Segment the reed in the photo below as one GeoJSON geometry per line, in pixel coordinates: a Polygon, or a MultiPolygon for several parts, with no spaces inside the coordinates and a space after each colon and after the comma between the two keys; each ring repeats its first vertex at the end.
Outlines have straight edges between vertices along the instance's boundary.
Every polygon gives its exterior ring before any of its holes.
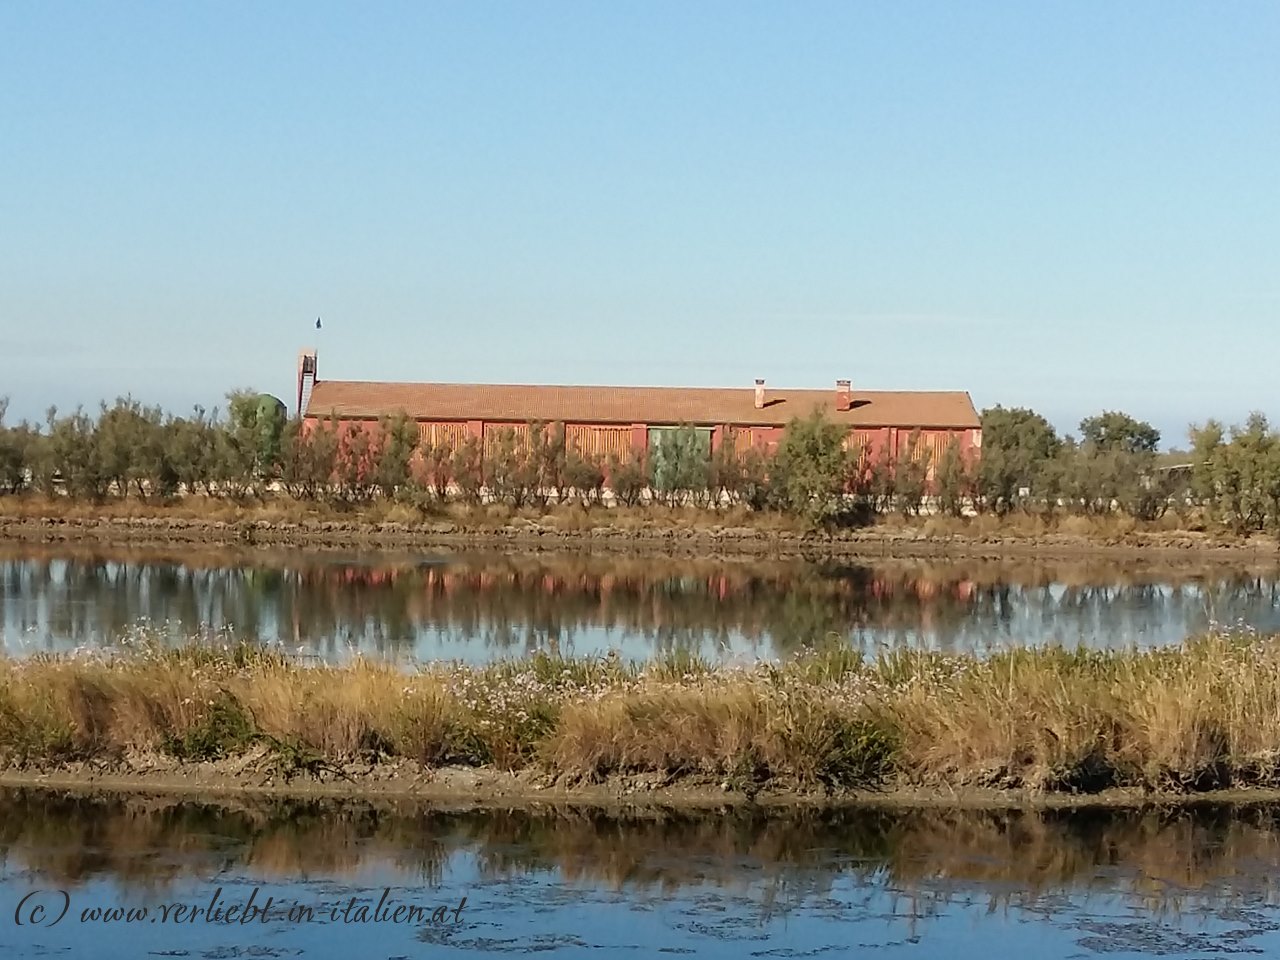
{"type": "Polygon", "coordinates": [[[391,760],[535,772],[570,783],[636,775],[726,785],[749,794],[766,789],[837,792],[890,787],[997,787],[1089,793],[1117,786],[1181,793],[1228,787],[1280,785],[1280,637],[1218,631],[1171,649],[1113,652],[1023,649],[981,657],[898,650],[867,657],[831,641],[786,662],[719,667],[690,656],[673,655],[641,666],[614,657],[567,659],[544,655],[482,667],[440,663],[412,672],[362,658],[343,666],[310,666],[252,646],[196,643],[175,651],[144,642],[117,653],[0,661],[0,761],[11,766],[51,767],[86,760],[116,761],[134,754],[165,754],[184,762],[217,761],[264,753],[298,768],[391,760]]]}

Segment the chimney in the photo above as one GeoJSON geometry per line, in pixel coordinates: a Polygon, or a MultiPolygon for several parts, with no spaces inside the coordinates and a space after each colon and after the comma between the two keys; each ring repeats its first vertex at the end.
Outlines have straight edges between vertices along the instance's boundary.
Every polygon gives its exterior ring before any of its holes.
{"type": "Polygon", "coordinates": [[[754,406],[757,409],[762,409],[765,404],[765,380],[758,377],[755,381],[754,406]]]}
{"type": "Polygon", "coordinates": [[[317,361],[317,355],[315,349],[305,349],[300,352],[298,359],[297,384],[297,415],[301,417],[310,398],[312,388],[316,379],[317,361]]]}
{"type": "Polygon", "coordinates": [[[852,404],[851,389],[851,381],[846,379],[836,380],[835,410],[840,411],[846,411],[850,409],[852,404]]]}

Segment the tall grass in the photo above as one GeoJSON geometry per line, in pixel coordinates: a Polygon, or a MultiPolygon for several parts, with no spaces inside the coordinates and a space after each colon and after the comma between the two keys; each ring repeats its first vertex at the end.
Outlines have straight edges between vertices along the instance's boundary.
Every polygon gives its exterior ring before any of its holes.
{"type": "Polygon", "coordinates": [[[306,666],[254,647],[196,645],[179,650],[145,648],[121,655],[0,661],[0,761],[10,765],[50,765],[159,753],[190,762],[268,754],[302,768],[401,759],[432,767],[451,764],[537,772],[573,783],[630,774],[712,781],[751,793],[766,788],[837,791],[883,786],[1014,787],[1042,791],[1092,792],[1117,785],[1183,793],[1227,786],[1280,785],[1280,639],[1239,632],[1210,634],[1172,649],[1117,652],[1018,650],[983,657],[900,651],[868,657],[829,643],[787,662],[723,668],[688,656],[672,656],[641,667],[610,658],[566,659],[544,655],[480,668],[440,664],[412,673],[365,659],[342,666],[306,666]]]}

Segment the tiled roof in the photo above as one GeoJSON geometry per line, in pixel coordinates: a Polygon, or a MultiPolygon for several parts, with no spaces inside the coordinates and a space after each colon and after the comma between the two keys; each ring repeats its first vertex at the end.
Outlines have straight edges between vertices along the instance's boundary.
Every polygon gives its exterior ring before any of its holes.
{"type": "Polygon", "coordinates": [[[682,424],[781,426],[821,405],[832,421],[859,427],[977,428],[981,423],[967,392],[852,391],[853,409],[835,411],[835,390],[798,390],[767,388],[765,408],[754,408],[754,389],[709,388],[455,384],[340,381],[316,381],[307,406],[307,416],[362,418],[402,412],[417,420],[527,422],[682,424]]]}

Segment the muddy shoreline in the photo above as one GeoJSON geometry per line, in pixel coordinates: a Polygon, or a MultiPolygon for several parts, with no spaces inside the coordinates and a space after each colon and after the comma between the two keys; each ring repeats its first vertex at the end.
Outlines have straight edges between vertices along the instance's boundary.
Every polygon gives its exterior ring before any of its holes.
{"type": "Polygon", "coordinates": [[[862,529],[819,534],[725,526],[702,529],[657,526],[629,530],[604,525],[581,531],[567,531],[525,520],[490,528],[467,528],[453,522],[375,523],[360,521],[222,521],[183,517],[42,518],[0,516],[0,540],[33,544],[86,543],[144,546],[252,546],[327,549],[475,549],[669,556],[979,558],[1019,557],[1076,559],[1090,557],[1119,559],[1280,560],[1280,542],[1267,536],[1245,539],[1191,532],[1134,532],[1104,540],[1068,534],[1024,535],[934,535],[908,530],[862,529]]]}
{"type": "Polygon", "coordinates": [[[146,796],[215,801],[242,799],[279,800],[327,799],[358,802],[405,802],[440,810],[504,811],[564,807],[619,812],[668,810],[689,813],[824,811],[856,808],[1038,811],[1043,810],[1181,808],[1194,806],[1280,804],[1280,788],[1241,788],[1175,794],[1123,788],[1080,794],[997,788],[929,788],[906,785],[833,793],[781,788],[764,789],[750,795],[712,780],[692,778],[666,785],[658,775],[615,776],[600,784],[556,784],[533,772],[507,773],[485,768],[451,767],[428,769],[406,762],[324,775],[299,774],[286,779],[267,773],[238,770],[239,761],[176,764],[167,758],[147,757],[123,764],[88,763],[0,770],[0,789],[36,789],[81,795],[146,796]]]}

